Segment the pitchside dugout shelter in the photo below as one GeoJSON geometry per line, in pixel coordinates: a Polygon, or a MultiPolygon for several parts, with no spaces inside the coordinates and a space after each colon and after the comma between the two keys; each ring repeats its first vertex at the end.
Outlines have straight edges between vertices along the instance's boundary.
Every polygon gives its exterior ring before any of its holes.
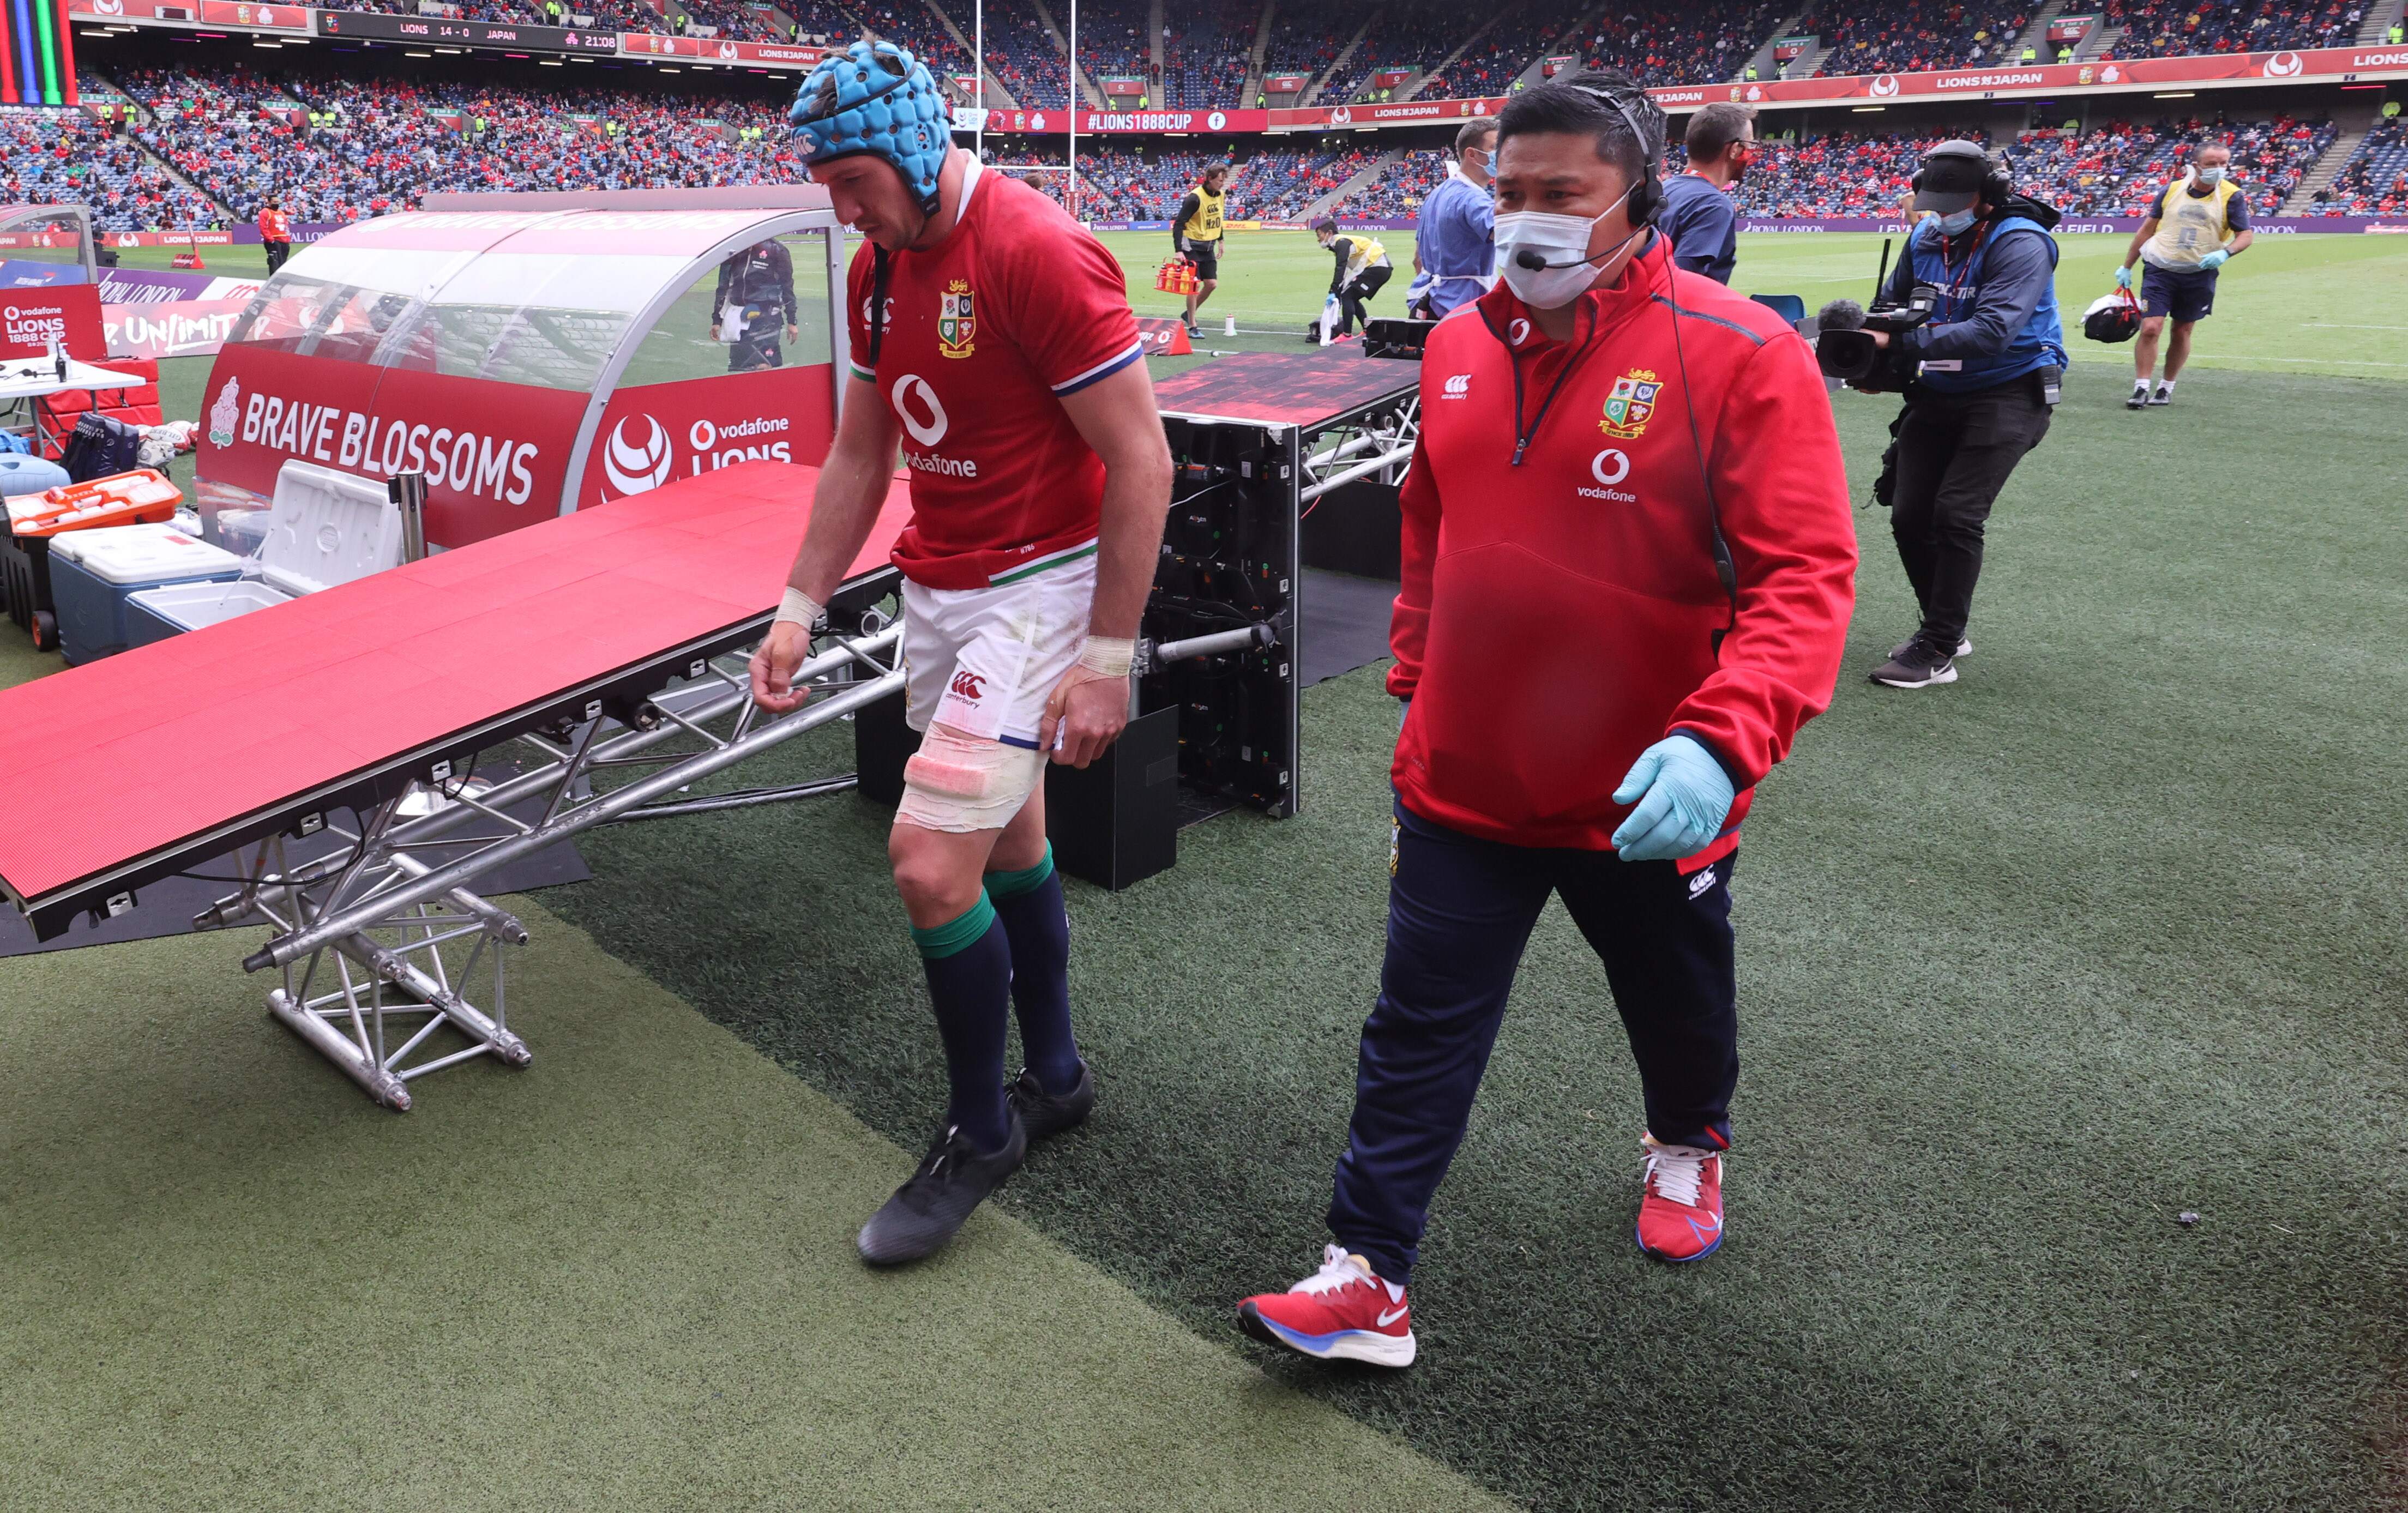
{"type": "Polygon", "coordinates": [[[283,463],[297,459],[377,478],[415,471],[427,478],[426,535],[430,548],[452,548],[740,462],[765,459],[818,464],[832,438],[846,336],[842,293],[846,237],[820,187],[782,185],[731,189],[430,196],[425,208],[350,225],[298,251],[253,297],[218,356],[205,391],[196,471],[203,513],[265,506],[283,463]],[[716,297],[723,265],[773,241],[792,261],[796,334],[746,345],[716,297]]]}

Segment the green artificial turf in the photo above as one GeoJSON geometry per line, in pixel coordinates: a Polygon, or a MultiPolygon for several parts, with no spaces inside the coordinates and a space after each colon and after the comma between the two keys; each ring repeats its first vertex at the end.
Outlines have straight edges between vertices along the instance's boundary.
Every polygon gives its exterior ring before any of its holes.
{"type": "Polygon", "coordinates": [[[1392,1440],[1278,1385],[1007,1216],[975,1216],[947,1256],[911,1272],[871,1273],[853,1254],[853,1231],[912,1161],[538,906],[520,903],[532,932],[509,1004],[537,1057],[523,1074],[475,1063],[420,1081],[411,1115],[380,1111],[261,1011],[265,982],[238,972],[245,938],[208,935],[0,963],[0,1509],[929,1509],[1298,1508],[1342,1486],[1369,1506],[1470,1510],[1503,1505],[1392,1440]]]}
{"type": "MultiPolygon", "coordinates": [[[[1737,869],[1744,1061],[1724,1252],[1682,1271],[1647,1263],[1632,1249],[1639,1098],[1600,974],[1556,911],[1535,939],[1468,1144],[1440,1200],[1415,1295],[1426,1361],[1401,1377],[1329,1371],[1260,1351],[1267,1367],[1535,1507],[2375,1508],[2397,1502],[2407,1052],[2401,710],[2408,707],[2397,492],[2379,467],[2401,390],[2355,379],[2201,373],[2172,410],[2126,413],[2115,377],[2087,370],[2000,504],[1962,683],[1902,694],[1860,680],[1912,621],[1882,516],[1861,513],[1863,595],[1837,701],[1763,793],[1737,869]]],[[[1301,817],[1280,824],[1235,814],[1184,833],[1179,868],[1118,896],[1073,886],[1074,990],[1104,1108],[1002,1203],[1214,1338],[1228,1338],[1234,1300],[1311,1269],[1381,947],[1392,707],[1368,671],[1308,692],[1301,817]]],[[[598,879],[554,899],[604,943],[904,1144],[925,1136],[943,1100],[939,1050],[882,859],[883,813],[851,800],[599,835],[585,845],[598,879]]],[[[1842,432],[1861,494],[1894,402],[1840,395],[1842,432]]],[[[747,775],[843,768],[841,740],[817,740],[747,775]]]]}

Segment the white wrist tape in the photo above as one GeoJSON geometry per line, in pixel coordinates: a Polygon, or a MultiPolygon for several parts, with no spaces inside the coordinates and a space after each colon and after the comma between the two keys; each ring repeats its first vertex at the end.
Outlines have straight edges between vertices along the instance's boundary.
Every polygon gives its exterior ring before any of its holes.
{"type": "Polygon", "coordinates": [[[1078,665],[1109,678],[1126,678],[1131,672],[1136,643],[1134,639],[1089,635],[1079,658],[1078,665]]]}
{"type": "Polygon", "coordinates": [[[772,624],[792,622],[801,626],[808,632],[817,628],[824,616],[824,607],[797,589],[789,586],[784,592],[780,607],[772,624]]]}

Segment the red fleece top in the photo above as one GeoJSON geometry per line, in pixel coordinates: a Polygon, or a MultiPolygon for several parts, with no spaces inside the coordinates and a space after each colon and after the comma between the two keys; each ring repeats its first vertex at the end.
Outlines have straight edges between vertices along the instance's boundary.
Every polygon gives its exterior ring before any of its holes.
{"type": "Polygon", "coordinates": [[[1659,236],[1612,288],[1583,295],[1570,342],[1548,341],[1503,283],[1439,323],[1423,358],[1421,437],[1402,491],[1402,573],[1392,622],[1390,692],[1412,699],[1391,773],[1401,800],[1417,815],[1478,836],[1518,845],[1602,849],[1628,808],[1610,797],[1641,750],[1675,730],[1696,735],[1721,762],[1739,792],[1721,838],[1682,864],[1696,869],[1730,851],[1756,785],[1832,696],[1851,610],[1856,551],[1848,492],[1826,388],[1806,343],[1771,311],[1701,276],[1672,268],[1659,236]],[[1701,455],[1735,575],[1730,594],[1718,578],[1701,455]]]}

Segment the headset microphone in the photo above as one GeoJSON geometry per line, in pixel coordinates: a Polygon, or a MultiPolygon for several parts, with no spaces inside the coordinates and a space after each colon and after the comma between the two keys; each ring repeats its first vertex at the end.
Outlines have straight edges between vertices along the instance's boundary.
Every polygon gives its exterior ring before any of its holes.
{"type": "Polygon", "coordinates": [[[1541,271],[1570,267],[1598,261],[1619,250],[1620,243],[1614,248],[1590,257],[1558,263],[1546,261],[1537,250],[1525,249],[1515,255],[1515,265],[1528,271],[1541,271]]]}

